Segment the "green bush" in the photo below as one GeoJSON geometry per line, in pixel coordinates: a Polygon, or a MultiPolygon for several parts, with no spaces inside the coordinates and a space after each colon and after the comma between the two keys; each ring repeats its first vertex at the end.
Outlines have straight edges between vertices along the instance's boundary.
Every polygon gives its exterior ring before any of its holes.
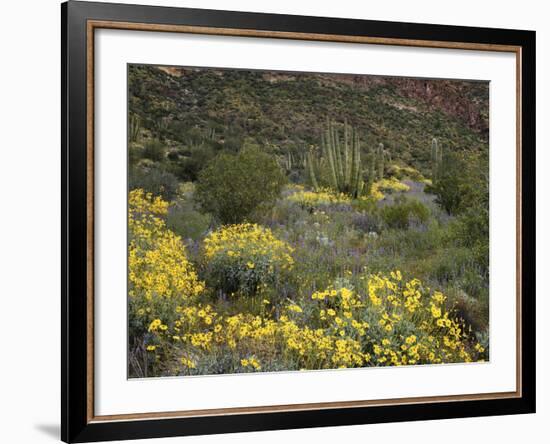
{"type": "Polygon", "coordinates": [[[144,147],[142,155],[143,158],[149,159],[153,161],[162,161],[165,157],[166,149],[163,143],[158,140],[154,139],[147,142],[144,147]]]}
{"type": "Polygon", "coordinates": [[[386,206],[381,209],[381,214],[384,221],[389,228],[404,229],[408,227],[411,222],[424,223],[428,220],[430,213],[428,208],[418,200],[408,200],[404,198],[400,199],[396,199],[395,203],[386,206]]]}
{"type": "Polygon", "coordinates": [[[199,240],[209,229],[211,222],[211,218],[207,215],[199,212],[194,209],[192,203],[187,201],[177,200],[169,209],[166,222],[168,228],[180,236],[185,239],[199,240]]]}
{"type": "Polygon", "coordinates": [[[177,178],[172,174],[168,172],[163,168],[154,164],[153,165],[144,167],[134,167],[130,169],[129,176],[129,189],[135,189],[139,188],[152,193],[157,196],[159,196],[168,201],[172,200],[176,194],[179,184],[177,178]]]}
{"type": "Polygon", "coordinates": [[[489,221],[488,192],[481,195],[475,204],[458,216],[454,222],[450,225],[451,240],[459,246],[468,248],[471,251],[472,255],[482,274],[488,278],[489,258],[489,221]]]}
{"type": "Polygon", "coordinates": [[[258,209],[267,209],[271,207],[278,197],[286,181],[286,177],[280,168],[275,158],[255,148],[246,148],[235,155],[223,153],[214,158],[200,173],[196,188],[195,198],[203,210],[210,213],[224,224],[237,223],[250,219],[251,215],[258,209]]]}

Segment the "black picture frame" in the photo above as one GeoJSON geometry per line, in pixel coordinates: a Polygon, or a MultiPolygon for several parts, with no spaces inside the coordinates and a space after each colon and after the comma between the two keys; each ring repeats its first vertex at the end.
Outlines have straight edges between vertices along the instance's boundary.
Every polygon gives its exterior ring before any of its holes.
{"type": "Polygon", "coordinates": [[[69,1],[61,5],[62,102],[62,215],[62,326],[61,439],[66,442],[83,442],[300,428],[529,413],[535,412],[535,91],[535,32],[528,31],[405,23],[192,9],[69,1]],[[519,196],[521,212],[520,255],[518,265],[521,271],[520,342],[520,372],[521,394],[515,397],[495,399],[451,400],[437,402],[396,404],[311,410],[282,411],[107,421],[96,421],[90,414],[89,377],[92,370],[88,358],[90,337],[93,333],[93,315],[87,299],[90,283],[89,254],[90,183],[88,179],[90,164],[87,150],[90,140],[87,80],[90,73],[87,62],[87,42],[90,20],[115,22],[189,26],[274,32],[422,41],[492,45],[511,45],[520,48],[521,103],[520,172],[519,196]]]}

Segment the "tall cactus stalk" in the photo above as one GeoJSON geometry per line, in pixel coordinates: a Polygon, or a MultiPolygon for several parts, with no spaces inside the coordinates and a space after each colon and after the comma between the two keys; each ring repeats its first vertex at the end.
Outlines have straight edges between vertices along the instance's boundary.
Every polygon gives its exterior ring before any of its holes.
{"type": "Polygon", "coordinates": [[[441,172],[441,168],[443,160],[443,149],[439,144],[437,138],[434,137],[432,140],[431,149],[432,171],[432,183],[435,184],[439,177],[441,172]]]}
{"type": "Polygon", "coordinates": [[[330,142],[330,132],[327,128],[327,130],[321,139],[321,143],[324,156],[327,158],[331,175],[331,179],[332,185],[334,189],[339,189],[339,184],[337,174],[337,168],[335,164],[335,158],[334,160],[333,150],[331,149],[332,145],[330,142]]]}
{"type": "Polygon", "coordinates": [[[288,175],[292,170],[293,166],[292,156],[290,152],[287,153],[287,154],[280,157],[279,161],[280,165],[288,175]]]}
{"type": "Polygon", "coordinates": [[[369,177],[371,181],[380,180],[384,179],[386,164],[391,162],[391,153],[389,149],[385,149],[383,143],[379,143],[377,147],[371,154],[371,162],[372,172],[369,172],[369,177]]]}
{"type": "Polygon", "coordinates": [[[377,177],[378,180],[382,180],[384,176],[385,164],[385,156],[384,145],[380,142],[377,149],[376,157],[377,177]]]}
{"type": "Polygon", "coordinates": [[[364,189],[364,181],[362,176],[363,174],[361,163],[360,152],[360,146],[359,135],[354,130],[354,139],[352,161],[351,172],[351,176],[350,180],[354,182],[352,183],[353,189],[353,194],[355,198],[359,197],[362,193],[364,189]]]}
{"type": "Polygon", "coordinates": [[[344,183],[349,184],[351,179],[352,175],[354,157],[354,150],[352,151],[350,160],[350,153],[348,148],[349,144],[348,135],[348,130],[347,119],[344,123],[344,166],[343,177],[344,183]]]}
{"type": "Polygon", "coordinates": [[[306,161],[308,172],[312,185],[315,190],[318,190],[319,188],[318,182],[316,177],[315,168],[315,159],[312,151],[309,151],[307,155],[306,161]]]}
{"type": "Polygon", "coordinates": [[[139,139],[141,123],[140,118],[138,115],[134,114],[130,114],[129,121],[129,125],[128,129],[129,133],[129,138],[131,142],[135,142],[139,139]]]}
{"type": "Polygon", "coordinates": [[[210,140],[216,140],[217,136],[215,128],[212,128],[208,127],[206,131],[206,138],[210,140]]]}
{"type": "Polygon", "coordinates": [[[327,126],[321,140],[323,157],[327,159],[329,168],[331,187],[337,191],[357,197],[361,194],[363,187],[359,137],[357,131],[346,122],[344,123],[343,140],[340,138],[340,134],[335,124],[331,121],[327,119],[327,126]]]}
{"type": "Polygon", "coordinates": [[[365,194],[370,194],[374,182],[376,177],[376,152],[371,149],[369,153],[368,159],[367,180],[365,187],[365,194]]]}

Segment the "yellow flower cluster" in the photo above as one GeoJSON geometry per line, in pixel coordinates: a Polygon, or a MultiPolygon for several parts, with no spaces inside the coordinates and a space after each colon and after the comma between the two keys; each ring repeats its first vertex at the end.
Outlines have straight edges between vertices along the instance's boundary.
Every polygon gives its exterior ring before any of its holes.
{"type": "Polygon", "coordinates": [[[383,198],[383,193],[402,192],[406,192],[411,188],[406,184],[401,182],[393,176],[389,178],[384,178],[380,180],[373,183],[371,191],[372,195],[382,195],[383,198]]]}
{"type": "Polygon", "coordinates": [[[436,291],[431,295],[417,278],[403,283],[401,273],[395,272],[389,277],[377,275],[365,279],[365,286],[368,290],[369,298],[366,305],[372,304],[370,313],[375,315],[377,330],[370,338],[372,347],[377,363],[387,365],[401,365],[423,363],[469,362],[479,359],[480,351],[468,336],[463,322],[453,317],[452,313],[446,308],[444,295],[436,291]]]}
{"type": "Polygon", "coordinates": [[[195,362],[190,359],[186,357],[181,357],[180,361],[183,366],[184,367],[190,369],[195,369],[196,367],[196,366],[195,362]]]}
{"type": "Polygon", "coordinates": [[[317,207],[326,206],[333,204],[345,204],[351,202],[351,198],[347,195],[343,193],[337,193],[329,189],[321,189],[317,191],[299,191],[288,196],[287,199],[292,202],[294,202],[306,209],[313,209],[317,207]]]}
{"type": "MultiPolygon", "coordinates": [[[[159,197],[155,197],[137,188],[129,193],[129,214],[128,281],[131,312],[135,313],[143,326],[148,325],[154,319],[162,319],[166,323],[173,317],[175,307],[184,300],[195,299],[204,289],[204,284],[199,280],[192,264],[188,261],[185,248],[180,238],[167,228],[163,217],[167,214],[168,204],[159,197]]],[[[160,324],[154,328],[160,328],[160,324]]]]}
{"type": "Polygon", "coordinates": [[[281,272],[291,270],[294,264],[292,256],[293,250],[290,245],[274,236],[270,229],[251,223],[227,225],[209,234],[204,241],[204,254],[211,277],[219,287],[228,292],[241,291],[245,293],[255,293],[261,286],[273,281],[281,272]]]}
{"type": "Polygon", "coordinates": [[[396,164],[391,164],[388,168],[389,174],[399,179],[405,178],[409,178],[410,180],[422,182],[426,181],[422,173],[413,167],[409,166],[405,166],[396,164]]]}
{"type": "Polygon", "coordinates": [[[248,357],[250,358],[245,358],[240,361],[242,366],[245,367],[251,367],[255,370],[261,370],[261,366],[259,362],[253,357],[248,357]]]}
{"type": "MultiPolygon", "coordinates": [[[[304,209],[313,210],[316,208],[336,204],[349,204],[353,201],[350,196],[343,193],[338,193],[328,188],[324,188],[316,191],[307,191],[301,190],[288,195],[287,200],[297,203],[304,209]]],[[[383,199],[386,195],[383,193],[406,192],[411,188],[408,185],[393,177],[382,179],[373,183],[368,194],[360,196],[358,200],[377,201],[383,199]]]]}
{"type": "MultiPolygon", "coordinates": [[[[400,272],[396,271],[387,276],[380,275],[362,276],[363,285],[356,289],[345,286],[315,292],[310,296],[315,308],[313,313],[306,313],[301,306],[294,302],[287,303],[278,319],[244,313],[221,317],[208,305],[181,307],[177,310],[180,317],[174,324],[174,331],[152,330],[161,338],[171,338],[181,356],[197,356],[205,359],[218,353],[214,350],[229,350],[234,363],[233,372],[242,368],[261,369],[260,362],[284,362],[288,369],[318,369],[459,362],[469,362],[482,359],[485,349],[466,335],[464,325],[445,307],[445,297],[437,291],[432,293],[416,278],[405,282],[400,272]]],[[[183,365],[183,373],[192,367],[183,365]]]]}
{"type": "Polygon", "coordinates": [[[252,256],[256,254],[265,255],[269,253],[276,253],[272,259],[277,259],[289,266],[293,265],[293,260],[291,256],[292,248],[281,240],[277,239],[269,229],[256,224],[244,223],[225,226],[216,231],[209,234],[205,239],[205,254],[206,258],[210,259],[221,254],[232,257],[252,256]]]}

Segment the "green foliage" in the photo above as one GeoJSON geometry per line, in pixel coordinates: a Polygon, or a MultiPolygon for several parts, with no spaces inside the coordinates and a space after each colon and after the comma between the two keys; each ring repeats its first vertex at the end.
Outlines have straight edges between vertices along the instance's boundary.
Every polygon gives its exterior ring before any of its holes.
{"type": "MultiPolygon", "coordinates": [[[[361,156],[365,170],[369,172],[367,161],[368,147],[375,151],[378,143],[383,142],[386,151],[391,151],[392,162],[400,160],[420,171],[426,177],[430,176],[431,162],[430,145],[426,143],[426,133],[438,138],[438,143],[451,150],[464,147],[475,152],[486,148],[487,134],[470,123],[462,114],[453,112],[459,105],[447,111],[414,94],[402,94],[400,89],[394,86],[399,80],[379,78],[375,84],[363,84],[358,80],[311,74],[280,74],[232,70],[186,70],[182,76],[172,76],[155,67],[134,65],[129,68],[129,104],[131,112],[141,118],[141,134],[186,147],[207,142],[215,152],[224,151],[238,152],[247,137],[263,148],[270,146],[277,157],[284,158],[290,153],[292,157],[292,172],[299,184],[305,182],[309,174],[301,164],[310,146],[319,144],[321,136],[326,130],[326,115],[337,116],[341,122],[346,120],[361,136],[361,156]]],[[[485,117],[488,92],[487,84],[454,81],[450,92],[461,91],[460,101],[485,117]]],[[[198,150],[190,154],[191,158],[200,154],[198,150]]],[[[195,180],[188,175],[184,180],[195,180]]],[[[175,164],[180,160],[169,160],[175,164]]]]}
{"type": "Polygon", "coordinates": [[[478,167],[471,170],[465,175],[468,177],[468,186],[463,186],[464,194],[462,199],[463,204],[460,208],[460,213],[454,222],[450,226],[453,240],[459,246],[469,248],[482,275],[488,279],[489,259],[489,187],[487,172],[487,162],[483,159],[475,159],[472,163],[478,167]]]}
{"type": "Polygon", "coordinates": [[[210,144],[204,143],[193,144],[177,148],[168,154],[168,159],[171,161],[167,163],[166,168],[175,175],[183,182],[196,181],[199,173],[211,159],[215,157],[216,153],[210,144]]]}
{"type": "Polygon", "coordinates": [[[130,114],[129,117],[129,124],[128,128],[129,138],[130,142],[137,142],[139,139],[141,127],[141,119],[138,115],[134,114],[130,114]]]}
{"type": "Polygon", "coordinates": [[[426,222],[430,215],[430,210],[418,200],[408,199],[402,197],[399,198],[391,205],[384,206],[381,210],[381,215],[388,228],[404,229],[408,227],[410,223],[422,223],[426,222]]]}
{"type": "Polygon", "coordinates": [[[142,152],[143,150],[143,146],[135,142],[129,142],[128,145],[128,158],[129,168],[132,168],[136,166],[143,158],[142,152]]]}
{"type": "Polygon", "coordinates": [[[236,223],[250,219],[255,210],[270,208],[279,196],[286,179],[279,166],[273,157],[255,148],[247,148],[235,155],[224,153],[220,154],[215,158],[201,171],[197,184],[195,198],[203,210],[210,213],[223,223],[236,223]]]}
{"type": "Polygon", "coordinates": [[[142,154],[143,158],[148,159],[154,161],[160,161],[164,160],[166,153],[166,148],[164,144],[157,139],[153,139],[145,143],[144,149],[142,154]]]}
{"type": "Polygon", "coordinates": [[[186,183],[180,187],[179,194],[170,207],[166,219],[166,224],[169,229],[184,239],[192,239],[194,242],[200,240],[207,232],[211,226],[212,222],[210,215],[202,213],[193,207],[193,199],[194,187],[192,183],[186,183]]]}
{"type": "Polygon", "coordinates": [[[473,255],[483,274],[488,276],[489,262],[489,214],[486,207],[478,208],[470,210],[458,217],[457,223],[453,225],[454,231],[454,239],[458,245],[468,247],[473,255]]]}
{"type": "Polygon", "coordinates": [[[432,185],[431,190],[436,196],[436,201],[448,214],[455,215],[461,214],[473,208],[476,208],[488,201],[488,162],[485,155],[472,154],[464,151],[462,152],[457,151],[455,152],[447,152],[441,162],[436,182],[432,185]]]}
{"type": "Polygon", "coordinates": [[[153,164],[149,166],[135,166],[130,168],[128,180],[129,180],[129,189],[135,189],[140,188],[157,196],[159,196],[168,201],[174,198],[177,193],[179,182],[175,176],[158,165],[153,164]]]}
{"type": "Polygon", "coordinates": [[[441,174],[443,165],[443,148],[439,144],[437,138],[434,137],[432,140],[431,151],[432,173],[432,183],[435,184],[439,178],[441,174]]]}
{"type": "Polygon", "coordinates": [[[381,180],[384,178],[385,166],[385,160],[384,145],[381,143],[379,143],[376,151],[375,164],[376,172],[376,176],[377,180],[381,180]]]}
{"type": "Polygon", "coordinates": [[[470,185],[465,179],[465,174],[467,165],[464,159],[458,153],[449,152],[444,158],[438,170],[437,180],[433,184],[431,190],[437,196],[436,201],[448,214],[458,214],[463,207],[465,199],[465,193],[470,185]]]}
{"type": "Polygon", "coordinates": [[[306,162],[307,162],[307,166],[309,177],[310,180],[314,190],[318,190],[319,186],[316,175],[316,170],[320,169],[319,168],[317,160],[314,155],[312,151],[310,150],[307,155],[306,162]]]}

